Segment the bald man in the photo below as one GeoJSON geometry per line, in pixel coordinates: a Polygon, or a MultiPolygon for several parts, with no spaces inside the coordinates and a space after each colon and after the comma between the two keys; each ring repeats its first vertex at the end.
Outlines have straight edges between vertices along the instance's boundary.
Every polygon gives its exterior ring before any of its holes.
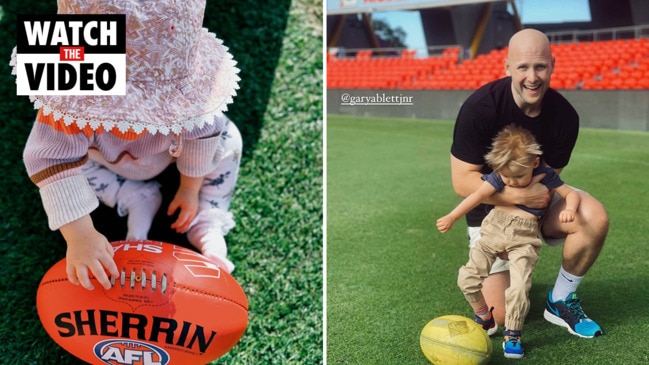
{"type": "MultiPolygon", "coordinates": [[[[482,175],[491,172],[484,159],[493,139],[502,128],[510,124],[516,124],[531,131],[543,149],[543,163],[560,173],[568,163],[577,138],[579,127],[579,116],[569,102],[549,85],[555,64],[548,38],[537,30],[525,29],[512,36],[504,65],[507,77],[488,83],[477,90],[462,104],[456,120],[451,151],[452,184],[455,192],[462,197],[468,196],[482,184],[482,175]]],[[[479,225],[493,205],[510,205],[521,204],[533,208],[541,208],[550,204],[547,213],[542,219],[542,237],[548,245],[563,245],[563,255],[560,270],[554,287],[548,294],[544,316],[551,323],[565,327],[574,335],[590,338],[603,334],[600,326],[586,315],[576,294],[576,290],[583,277],[596,260],[603,246],[608,230],[608,216],[602,204],[584,191],[580,191],[581,203],[574,221],[570,223],[559,223],[559,214],[566,202],[558,196],[551,196],[542,184],[534,182],[525,188],[506,188],[466,215],[470,246],[479,240],[479,225]]],[[[492,320],[499,324],[504,323],[505,293],[509,285],[509,269],[505,251],[493,266],[489,276],[484,281],[482,290],[488,304],[494,308],[493,317],[482,325],[486,329],[495,325],[492,320]]]]}

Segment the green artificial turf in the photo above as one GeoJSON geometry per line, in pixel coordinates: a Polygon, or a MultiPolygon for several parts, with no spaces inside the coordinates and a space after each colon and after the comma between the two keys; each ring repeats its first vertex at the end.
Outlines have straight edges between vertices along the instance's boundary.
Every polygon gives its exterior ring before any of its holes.
{"type": "MultiPolygon", "coordinates": [[[[274,0],[264,1],[208,1],[204,25],[221,37],[239,63],[241,77],[240,90],[228,113],[242,132],[245,150],[238,185],[231,207],[238,225],[228,236],[230,255],[237,266],[235,277],[247,293],[250,306],[248,330],[234,349],[213,364],[321,364],[323,360],[322,193],[323,135],[322,60],[322,2],[318,0],[274,0]]],[[[3,3],[0,24],[0,140],[0,305],[0,364],[64,365],[81,363],[55,344],[42,329],[36,313],[35,296],[40,278],[51,265],[65,256],[65,245],[59,233],[48,231],[37,188],[28,180],[22,161],[22,150],[35,115],[27,97],[15,97],[15,82],[7,64],[15,41],[15,13],[56,13],[56,1],[25,0],[3,3]]]]}
{"type": "MultiPolygon", "coordinates": [[[[440,235],[435,226],[436,219],[451,210],[460,200],[451,189],[449,155],[453,125],[451,121],[370,118],[329,115],[327,119],[327,271],[326,307],[327,311],[327,364],[428,364],[419,346],[419,334],[427,322],[440,315],[455,314],[472,317],[471,309],[456,285],[457,269],[467,261],[466,224],[462,220],[448,234],[440,235]]],[[[649,173],[649,133],[582,129],[570,163],[562,173],[563,180],[592,194],[605,204],[611,220],[610,230],[605,247],[578,290],[586,312],[603,327],[605,335],[594,339],[583,339],[571,335],[564,329],[550,324],[542,318],[545,298],[554,283],[560,266],[561,248],[542,247],[531,291],[531,309],[524,328],[525,358],[519,363],[536,364],[638,364],[649,362],[649,350],[640,338],[649,330],[647,303],[649,299],[647,265],[649,254],[647,250],[649,225],[646,212],[649,201],[646,190],[649,173]]],[[[500,337],[492,339],[494,351],[491,364],[515,363],[503,358],[500,337]]]]}

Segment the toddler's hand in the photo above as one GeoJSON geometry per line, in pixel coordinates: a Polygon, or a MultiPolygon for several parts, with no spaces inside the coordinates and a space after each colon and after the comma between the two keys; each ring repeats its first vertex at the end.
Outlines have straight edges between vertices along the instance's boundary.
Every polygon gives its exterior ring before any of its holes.
{"type": "Polygon", "coordinates": [[[569,223],[574,221],[575,217],[575,211],[571,209],[566,209],[560,212],[560,214],[559,219],[561,223],[569,223]]]}
{"type": "Polygon", "coordinates": [[[89,290],[94,289],[88,274],[92,273],[101,285],[107,290],[111,288],[111,283],[106,271],[113,277],[120,276],[117,267],[113,259],[114,253],[113,249],[106,237],[97,231],[94,227],[91,217],[87,215],[77,220],[60,227],[60,231],[64,237],[67,243],[66,266],[66,271],[70,282],[76,285],[80,285],[89,290]]]}
{"type": "Polygon", "coordinates": [[[91,239],[86,239],[71,241],[67,241],[68,245],[66,257],[67,264],[66,269],[69,281],[76,285],[80,285],[89,290],[93,290],[94,286],[90,280],[89,275],[91,272],[103,288],[107,290],[111,288],[111,283],[106,271],[113,277],[118,277],[119,273],[116,265],[113,259],[114,253],[113,248],[104,236],[98,233],[91,239]]]}
{"type": "Polygon", "coordinates": [[[437,226],[438,230],[442,233],[444,233],[451,229],[454,223],[454,220],[448,216],[440,217],[437,221],[437,226]]]}
{"type": "Polygon", "coordinates": [[[198,194],[184,189],[179,189],[169,206],[167,213],[169,215],[173,215],[180,208],[180,212],[176,221],[171,226],[176,232],[181,233],[187,231],[198,212],[198,194]]]}

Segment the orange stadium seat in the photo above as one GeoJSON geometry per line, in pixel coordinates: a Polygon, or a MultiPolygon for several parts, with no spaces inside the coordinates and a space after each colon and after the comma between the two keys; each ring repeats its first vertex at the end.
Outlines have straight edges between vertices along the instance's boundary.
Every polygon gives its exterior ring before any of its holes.
{"type": "MultiPolygon", "coordinates": [[[[384,56],[370,50],[360,50],[353,58],[339,58],[332,54],[327,54],[327,87],[332,88],[412,89],[474,89],[488,82],[504,76],[505,72],[503,62],[506,56],[507,49],[493,50],[474,59],[466,59],[460,62],[460,47],[451,47],[444,50],[441,54],[418,58],[415,50],[407,49],[394,56],[384,56]]],[[[614,40],[552,44],[551,48],[556,60],[556,65],[551,84],[552,88],[569,90],[580,89],[588,90],[615,89],[649,89],[649,39],[645,38],[627,40],[614,40]]]]}

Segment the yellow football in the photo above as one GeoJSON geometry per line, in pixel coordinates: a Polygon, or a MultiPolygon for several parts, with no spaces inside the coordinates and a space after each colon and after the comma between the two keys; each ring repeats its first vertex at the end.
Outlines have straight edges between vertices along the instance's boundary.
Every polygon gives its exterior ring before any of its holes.
{"type": "Polygon", "coordinates": [[[444,315],[436,318],[427,323],[423,329],[420,336],[420,345],[423,352],[428,359],[435,365],[484,365],[488,363],[492,354],[492,344],[490,339],[485,330],[471,319],[457,315],[444,315]]]}

